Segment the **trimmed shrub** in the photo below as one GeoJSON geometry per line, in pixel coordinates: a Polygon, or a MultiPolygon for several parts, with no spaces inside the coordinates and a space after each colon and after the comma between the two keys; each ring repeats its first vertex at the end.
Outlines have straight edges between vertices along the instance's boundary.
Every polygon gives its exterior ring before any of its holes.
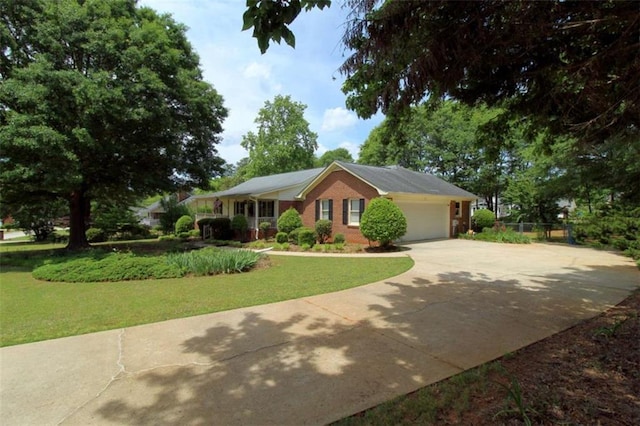
{"type": "Polygon", "coordinates": [[[477,232],[481,230],[484,232],[484,229],[493,227],[493,226],[496,221],[495,213],[490,210],[486,209],[479,209],[474,212],[472,219],[472,223],[473,229],[477,232]]]}
{"type": "Polygon", "coordinates": [[[115,253],[93,252],[88,255],[84,255],[61,262],[42,265],[32,272],[33,278],[49,281],[78,282],[95,282],[169,278],[175,278],[183,276],[184,272],[178,267],[168,264],[165,256],[136,256],[132,253],[115,253]]]}
{"type": "Polygon", "coordinates": [[[363,236],[371,241],[378,241],[381,247],[387,247],[391,245],[392,241],[406,234],[407,222],[403,212],[395,203],[385,198],[373,198],[364,211],[362,215],[360,226],[360,230],[363,236]]]}
{"type": "Polygon", "coordinates": [[[268,237],[268,233],[271,228],[271,223],[269,222],[260,222],[258,228],[259,226],[260,231],[262,231],[263,237],[266,240],[268,237]]]}
{"type": "Polygon", "coordinates": [[[289,232],[288,235],[289,242],[294,244],[298,244],[299,234],[300,230],[304,228],[303,227],[299,227],[289,232]]]}
{"type": "Polygon", "coordinates": [[[314,246],[316,240],[316,236],[315,231],[309,228],[300,228],[298,234],[298,244],[301,246],[307,245],[310,247],[314,246]]]}
{"type": "Polygon", "coordinates": [[[203,218],[198,221],[198,226],[200,235],[203,239],[205,234],[203,234],[205,227],[209,227],[211,233],[207,237],[217,240],[229,240],[233,238],[233,234],[231,226],[231,219],[227,218],[203,218]]]}
{"type": "Polygon", "coordinates": [[[279,244],[283,244],[288,242],[288,238],[289,238],[288,234],[284,232],[278,232],[276,235],[276,242],[279,244]]]}
{"type": "Polygon", "coordinates": [[[175,227],[175,232],[176,234],[187,233],[192,230],[194,229],[194,221],[192,217],[188,215],[182,215],[177,221],[175,227]]]}
{"type": "Polygon", "coordinates": [[[106,241],[106,236],[103,230],[98,228],[95,228],[91,227],[93,228],[88,228],[85,233],[86,235],[87,241],[90,243],[95,243],[102,242],[106,241]]]}
{"type": "Polygon", "coordinates": [[[283,232],[289,233],[294,230],[303,226],[302,220],[297,210],[293,208],[290,208],[281,214],[277,221],[277,227],[278,231],[283,232]]]}
{"type": "Polygon", "coordinates": [[[248,228],[248,223],[247,218],[243,215],[237,215],[232,218],[231,224],[231,228],[238,233],[239,240],[244,240],[246,235],[245,235],[248,228]]]}
{"type": "Polygon", "coordinates": [[[338,233],[334,235],[333,239],[333,243],[336,244],[344,244],[345,242],[345,238],[344,234],[340,233],[338,233]]]}
{"type": "Polygon", "coordinates": [[[331,236],[332,232],[332,220],[321,219],[316,222],[315,226],[315,230],[319,244],[323,244],[328,241],[331,236]]]}

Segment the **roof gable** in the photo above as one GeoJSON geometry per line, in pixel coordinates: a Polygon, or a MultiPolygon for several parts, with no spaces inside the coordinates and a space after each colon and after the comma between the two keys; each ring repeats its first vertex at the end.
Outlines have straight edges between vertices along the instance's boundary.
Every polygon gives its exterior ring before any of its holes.
{"type": "Polygon", "coordinates": [[[397,194],[415,194],[439,196],[446,196],[460,198],[477,199],[475,195],[441,179],[431,174],[412,171],[399,166],[381,167],[363,165],[334,161],[302,189],[296,198],[302,198],[331,172],[338,169],[344,170],[376,189],[380,195],[397,194]]]}

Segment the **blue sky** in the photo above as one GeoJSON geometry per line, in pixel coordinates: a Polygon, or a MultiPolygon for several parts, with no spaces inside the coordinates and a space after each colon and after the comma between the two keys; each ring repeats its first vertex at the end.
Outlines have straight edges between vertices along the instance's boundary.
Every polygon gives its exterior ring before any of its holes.
{"type": "Polygon", "coordinates": [[[199,55],[204,77],[224,98],[224,103],[230,113],[224,124],[223,142],[218,146],[219,155],[231,164],[248,155],[240,145],[243,134],[256,129],[254,121],[260,108],[277,95],[290,95],[292,99],[307,105],[305,116],[312,130],[318,134],[319,148],[315,155],[340,147],[347,148],[356,159],[359,148],[373,127],[381,122],[382,116],[378,115],[369,120],[362,120],[345,108],[345,95],[340,91],[344,79],[338,70],[346,55],[340,41],[348,12],[336,0],[329,9],[302,12],[291,27],[296,37],[296,48],[272,43],[266,54],[261,54],[250,30],[242,32],[242,15],[245,9],[245,0],[141,0],[140,4],[154,9],[159,12],[171,14],[175,20],[189,26],[187,36],[199,55]]]}

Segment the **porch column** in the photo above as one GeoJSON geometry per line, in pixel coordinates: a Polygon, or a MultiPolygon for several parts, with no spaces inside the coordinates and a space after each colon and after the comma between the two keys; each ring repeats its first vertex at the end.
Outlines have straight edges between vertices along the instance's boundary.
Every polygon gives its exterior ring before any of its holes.
{"type": "Polygon", "coordinates": [[[258,240],[259,238],[259,212],[258,208],[259,208],[258,204],[258,200],[256,197],[255,202],[254,210],[255,234],[255,239],[258,240]]]}

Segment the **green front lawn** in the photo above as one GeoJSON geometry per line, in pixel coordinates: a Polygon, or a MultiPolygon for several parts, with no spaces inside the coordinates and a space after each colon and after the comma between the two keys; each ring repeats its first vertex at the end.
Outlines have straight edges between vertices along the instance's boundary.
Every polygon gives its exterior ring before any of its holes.
{"type": "Polygon", "coordinates": [[[93,283],[51,283],[34,279],[29,268],[21,267],[3,266],[0,275],[0,346],[6,346],[191,316],[303,297],[346,289],[388,278],[408,270],[414,263],[409,257],[389,258],[334,258],[270,256],[270,267],[256,269],[248,273],[172,279],[93,283]]]}

